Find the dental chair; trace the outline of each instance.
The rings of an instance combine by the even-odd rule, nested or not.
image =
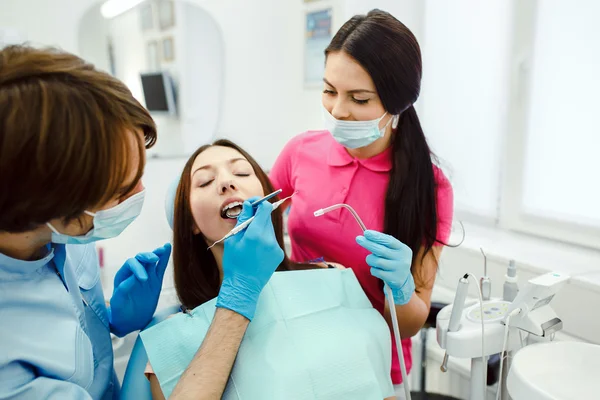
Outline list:
[[[123,381],[120,397],[123,400],[152,400],[150,385],[144,374],[144,372],[148,359],[141,339],[138,335],[128,362]],[[169,316],[180,311],[179,305],[161,310],[155,314],[152,320],[146,329],[164,320]]]

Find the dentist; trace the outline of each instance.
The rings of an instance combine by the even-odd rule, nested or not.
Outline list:
[[[118,236],[140,213],[144,199],[144,188],[141,182],[145,161],[145,150],[156,142],[156,127],[150,115],[134,98],[124,84],[73,55],[53,50],[40,50],[22,46],[11,46],[0,50],[0,399],[118,399],[119,385],[114,372],[110,332],[122,336],[145,327],[154,314],[171,249],[169,244],[126,261],[115,277],[115,289],[108,308],[104,303],[94,242]],[[283,258],[283,251],[277,244],[269,216],[273,208],[266,205],[256,211],[256,218],[245,233],[226,243],[223,271],[235,283],[220,291],[217,312],[206,340],[186,373],[174,398],[216,398],[223,390],[249,320],[242,315],[255,308],[259,293]],[[245,203],[245,212],[251,216],[255,211]]]

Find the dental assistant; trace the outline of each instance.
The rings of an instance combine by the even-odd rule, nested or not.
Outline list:
[[[116,276],[110,306],[106,306],[99,278],[99,268],[94,243],[99,240],[116,237],[140,214],[145,194],[141,180],[145,162],[145,150],[156,142],[156,128],[151,116],[134,98],[124,84],[73,55],[55,50],[10,46],[0,50],[0,399],[118,399],[119,384],[114,371],[110,332],[122,336],[145,327],[154,314],[171,249],[169,244],[127,260]],[[216,398],[223,391],[245,330],[262,289],[283,258],[272,228],[269,205],[257,210],[255,222],[243,233],[225,244],[223,273],[235,283],[220,291],[214,320],[205,341],[173,395],[175,399]],[[245,213],[251,216],[256,211],[245,203]]]
[[[283,149],[269,175],[275,188],[283,188],[282,197],[295,193],[288,220],[288,229],[292,244],[292,261],[299,262],[323,257],[352,268],[370,300],[391,325],[389,308],[384,300],[383,281],[393,290],[407,371],[411,365],[411,338],[423,325],[429,313],[431,294],[440,254],[449,237],[453,211],[453,193],[450,183],[435,164],[414,107],[420,91],[421,75],[421,56],[418,43],[408,28],[387,12],[374,10],[366,15],[356,15],[343,25],[327,47],[322,100],[326,130],[305,132],[292,139]],[[347,203],[357,211],[369,230],[363,235],[351,214],[342,208],[318,218],[313,217],[314,211],[338,203]],[[394,347],[391,373],[398,397],[403,398],[399,362]]]

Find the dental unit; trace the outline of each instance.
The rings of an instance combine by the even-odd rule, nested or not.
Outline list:
[[[553,339],[553,334],[562,328],[562,322],[550,305],[555,295],[571,277],[556,272],[548,273],[529,280],[520,291],[517,286],[516,269],[513,260],[509,264],[503,289],[503,299],[495,299],[490,296],[491,283],[487,275],[487,260],[485,254],[481,249],[484,259],[484,276],[478,283],[476,277],[469,272],[460,278],[453,303],[443,308],[437,316],[436,331],[438,344],[446,351],[441,367],[442,373],[447,371],[448,356],[471,359],[470,400],[486,399],[487,387],[487,357],[496,354],[502,354],[496,399],[508,399],[507,376],[513,352],[520,350],[524,345],[520,337],[521,333],[526,333],[540,337]],[[479,300],[467,301],[469,283],[468,277],[476,281]]]
[[[403,354],[403,350],[401,340],[396,311],[393,295],[390,287],[386,283],[384,288],[390,311],[398,357],[401,371],[403,385],[405,393],[405,400],[411,400],[410,388]],[[367,230],[365,225],[352,207],[346,204],[336,204],[329,207],[317,210],[314,213],[315,218],[323,215],[329,212],[343,207],[351,213],[363,232]]]

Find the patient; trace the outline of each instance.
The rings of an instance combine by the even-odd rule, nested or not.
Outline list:
[[[174,236],[173,243],[173,255],[175,287],[183,310],[191,310],[217,297],[222,279],[222,263],[224,244],[220,243],[208,250],[209,246],[227,234],[236,225],[236,219],[228,218],[241,214],[243,200],[253,197],[261,197],[274,191],[267,175],[250,155],[233,143],[226,140],[218,140],[213,144],[200,147],[190,158],[186,164],[181,176],[175,197],[173,225]],[[343,266],[330,263],[300,264],[293,263],[285,256],[277,271],[302,270],[320,268],[343,268]],[[275,234],[280,246],[284,249],[282,213],[281,208],[273,211],[272,218]],[[150,382],[154,399],[165,399],[162,390],[149,362],[145,372]]]

